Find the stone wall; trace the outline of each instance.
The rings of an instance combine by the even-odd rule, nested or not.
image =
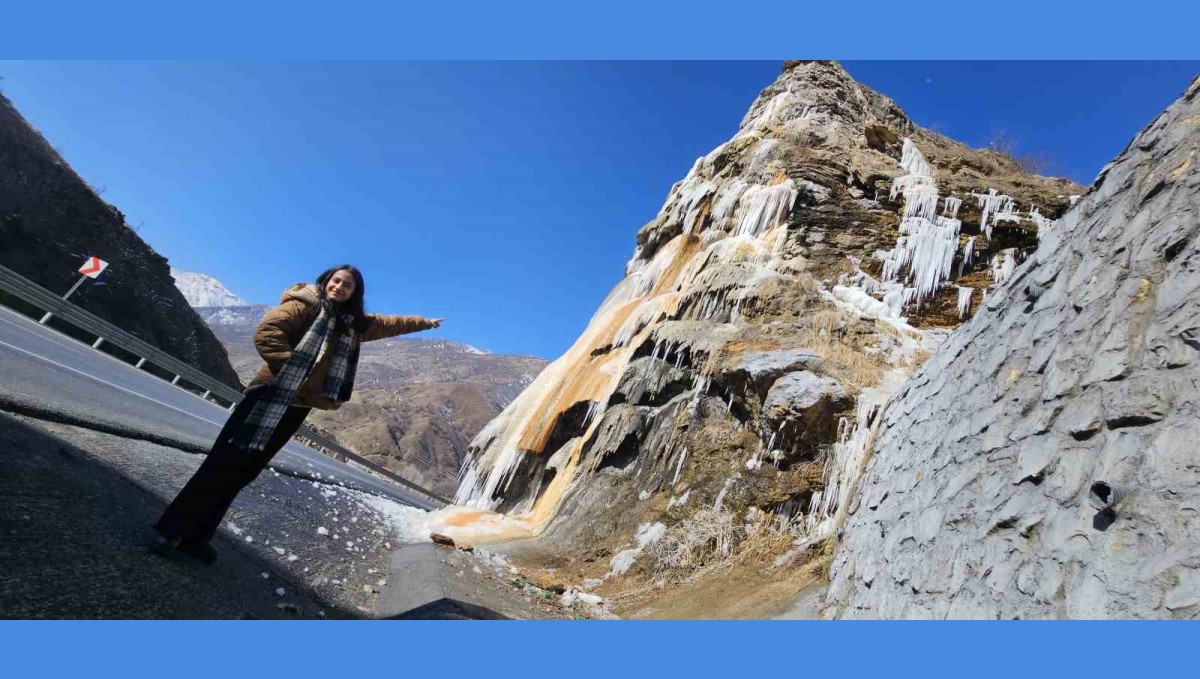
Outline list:
[[[1038,250],[914,376],[881,413],[873,451],[848,514],[832,568],[826,615],[833,617],[932,618],[1192,618],[1200,614],[1200,244],[1200,83],[1198,79],[1177,102],[1150,124],[1102,174],[1076,207],[1043,235]],[[1132,491],[1113,511],[1100,512],[1088,502],[1092,484],[1103,481]]]

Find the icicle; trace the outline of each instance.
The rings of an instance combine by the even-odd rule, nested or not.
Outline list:
[[[680,456],[679,461],[677,465],[672,483],[672,488],[676,485],[679,478],[682,467],[688,451],[687,448],[684,448]]]
[[[700,179],[695,174],[702,163],[702,158],[697,161],[688,177],[680,183],[676,193],[675,205],[670,215],[670,220],[682,224],[684,234],[692,233],[700,216],[705,199],[710,197],[716,189],[716,185],[709,181]]]
[[[506,471],[503,491],[506,493],[516,475],[516,471],[520,465],[521,459],[522,461],[526,453],[522,450],[516,457],[513,465]]]
[[[971,287],[964,287],[956,286],[958,293],[957,307],[959,319],[962,319],[969,310],[973,291]]]
[[[726,230],[728,220],[733,217],[742,195],[750,185],[739,179],[734,179],[724,186],[719,192],[711,212],[711,216],[715,227],[720,230]]]
[[[703,375],[697,382],[695,390],[689,403],[689,411],[695,413],[699,405],[700,400],[706,391],[709,383],[709,378]]]
[[[992,232],[992,224],[1002,219],[1016,222],[1020,219],[1013,212],[1015,206],[1012,198],[1006,195],[1000,194],[994,189],[989,189],[988,194],[982,194],[972,193],[977,199],[981,214],[980,228],[990,241]],[[995,214],[995,219],[988,219]]]
[[[1037,207],[1033,205],[1028,215],[1038,228],[1036,233],[1039,242],[1047,235],[1055,224],[1055,220],[1051,220],[1041,215]]]
[[[772,186],[749,186],[741,197],[741,215],[735,236],[751,236],[757,238],[782,223],[790,212],[798,193],[792,180],[788,179],[782,183]]]
[[[901,165],[906,175],[928,177],[932,176],[932,172],[923,155],[911,140],[907,137],[903,139]]]
[[[917,147],[905,137],[901,162],[906,174],[896,178],[891,187],[892,198],[903,192],[905,203],[899,230],[901,235],[895,247],[885,255],[882,276],[885,281],[898,281],[906,267],[909,273],[904,278],[905,282],[912,283],[916,299],[932,295],[951,274],[961,222],[952,216],[937,216],[938,195],[936,184],[930,167]],[[945,200],[944,212],[956,214],[962,200],[952,197]]]
[[[962,200],[954,196],[947,196],[944,200],[944,206],[943,215],[952,219],[957,219],[957,214],[962,204]]]
[[[993,278],[997,285],[1002,284],[1011,277],[1015,270],[1017,247],[1001,250],[999,254],[993,258],[991,265]]]
[[[723,487],[719,492],[715,500],[713,508],[713,512],[720,512],[724,498],[729,487],[732,483],[733,479],[727,479]]]
[[[969,236],[963,248],[962,254],[958,270],[959,277],[961,277],[974,258],[974,252],[975,236]]]

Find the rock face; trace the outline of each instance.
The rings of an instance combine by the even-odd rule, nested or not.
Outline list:
[[[75,272],[89,255],[97,256],[111,264],[99,279],[81,286],[71,297],[71,301],[219,380],[236,387],[239,383],[221,345],[174,286],[167,260],[150,248],[126,223],[120,211],[103,201],[62,159],[56,151],[24,119],[6,98],[0,95],[0,263],[53,292],[65,293],[80,275]],[[52,319],[51,324],[69,334],[74,330]],[[24,309],[18,301],[4,300]]]
[[[1010,273],[1082,189],[1064,180],[1026,174],[1006,155],[972,149],[915,126],[891,100],[857,83],[835,62],[788,62],[778,78],[757,97],[733,138],[696,161],[685,177],[671,188],[659,213],[639,230],[625,273],[576,343],[475,438],[457,497],[459,505],[502,512],[540,537],[592,560],[619,552],[645,524],[676,525],[702,507],[725,525],[742,525],[742,516],[773,516],[809,541],[827,538],[865,449],[869,422],[894,388],[940,339],[978,308],[984,292]]]
[[[365,457],[434,491],[450,496],[457,486],[457,471],[466,455],[468,442],[537,376],[548,361],[534,357],[491,354],[458,342],[403,337],[363,344],[353,399],[336,412],[313,412],[308,421]],[[241,378],[248,381],[262,363],[253,346],[253,333],[269,305],[197,308],[227,350],[231,362]]]
[[[1149,125],[1101,175],[1075,208],[1049,230],[1034,254],[986,301],[986,308],[956,332],[908,382],[882,412],[873,452],[847,516],[832,568],[827,615],[847,617],[1056,618],[1196,618],[1200,611],[1200,266],[1200,79],[1173,105]],[[1112,511],[1100,511],[1088,502],[1089,490],[1099,481],[1130,492]]]

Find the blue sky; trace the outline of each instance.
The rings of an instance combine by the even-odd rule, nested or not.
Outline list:
[[[0,88],[85,179],[125,213],[130,224],[177,268],[208,273],[251,302],[273,302],[281,289],[341,260],[355,263],[366,272],[370,310],[448,317],[444,328],[422,336],[449,338],[498,352],[556,357],[572,343],[609,290],[621,278],[637,229],[656,214],[668,190],[696,159],[732,135],[752,100],[779,72],[780,62],[253,62],[0,62]],[[1200,62],[852,62],[845,64],[853,76],[896,100],[914,120],[973,146],[984,145],[996,130],[1005,130],[1023,152],[1040,152],[1055,162],[1050,170],[1086,185],[1131,137],[1183,91]]]

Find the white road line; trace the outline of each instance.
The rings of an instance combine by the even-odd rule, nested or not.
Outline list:
[[[103,379],[71,367],[0,340],[0,346],[4,346],[35,358],[80,375],[110,387],[146,400],[174,411],[194,418],[214,426],[219,429],[224,425],[205,418],[107,381]],[[306,455],[301,455],[295,450],[286,451],[297,456],[303,461],[320,467],[331,476],[335,473],[345,473],[344,465],[335,461],[331,462],[324,456],[315,456],[310,458]],[[335,477],[332,481],[339,481]]]
[[[32,326],[32,320],[10,311],[12,315],[24,322],[20,323],[4,317],[6,314],[0,314],[0,320],[17,329],[21,330],[42,340],[48,341],[63,349],[81,356],[98,357],[112,361],[116,367],[133,371],[142,378],[153,380],[155,385],[163,380],[137,369],[116,357],[101,351],[93,349],[74,339],[54,329],[39,325],[28,328],[24,323],[28,323]],[[177,390],[179,394],[186,394],[211,406],[211,402],[185,389],[173,386],[172,389]],[[62,365],[38,354],[32,354],[36,357]],[[114,386],[98,377],[87,375],[92,378]]]
[[[221,428],[224,423],[218,423],[195,414],[113,383],[98,377],[50,359],[4,341],[0,341],[0,346],[4,346],[32,357],[85,377],[110,387],[154,403],[184,415],[192,417],[201,421]]]

